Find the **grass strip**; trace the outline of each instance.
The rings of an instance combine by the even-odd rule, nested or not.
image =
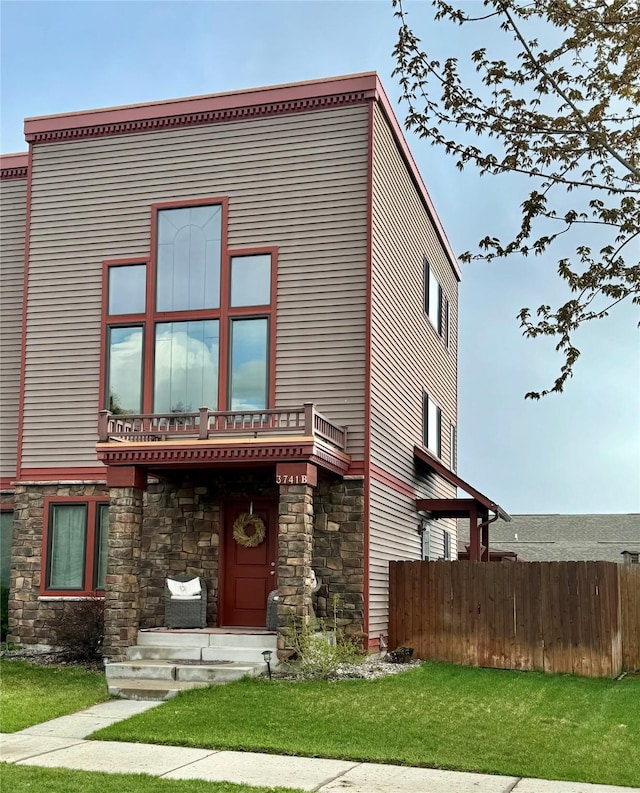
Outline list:
[[[157,708],[101,730],[92,738],[277,753],[432,767],[475,772],[631,786],[640,784],[640,678],[628,677],[620,681],[461,667],[427,662],[412,671],[376,680],[348,680],[333,682],[244,679],[233,684],[186,692]]]
[[[302,793],[302,791],[285,788],[263,787],[256,787],[226,782],[213,782],[201,780],[181,780],[163,779],[144,774],[117,774],[50,768],[41,768],[34,766],[17,766],[6,764],[0,764],[0,771],[3,788],[12,793],[33,793],[37,791],[46,791],[46,793],[87,793],[87,791],[100,791],[100,793]]]
[[[78,667],[47,667],[31,665],[24,661],[1,659],[0,664],[0,732],[14,732],[51,719],[74,712],[109,699],[104,674],[97,672],[90,672]]]

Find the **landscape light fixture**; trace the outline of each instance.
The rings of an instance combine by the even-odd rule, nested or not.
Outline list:
[[[272,678],[271,668],[270,664],[272,656],[272,650],[266,650],[262,652],[263,658],[267,666],[267,670],[270,681]]]

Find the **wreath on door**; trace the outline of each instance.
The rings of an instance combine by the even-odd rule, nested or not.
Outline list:
[[[240,545],[244,547],[251,548],[256,547],[262,543],[265,537],[266,533],[265,525],[261,518],[253,514],[245,512],[239,515],[233,525],[233,536],[235,541]],[[252,526],[254,533],[248,534],[247,529]]]

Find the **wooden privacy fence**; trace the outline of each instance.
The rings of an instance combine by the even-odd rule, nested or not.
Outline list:
[[[403,645],[414,647],[414,657],[475,666],[614,677],[624,670],[640,670],[640,568],[608,562],[504,562],[479,563],[468,561],[390,562],[389,577],[390,616],[389,643],[391,648]]]

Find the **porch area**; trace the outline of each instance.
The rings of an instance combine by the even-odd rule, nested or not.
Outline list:
[[[362,475],[349,475],[350,458],[346,451],[346,428],[336,426],[308,404],[299,409],[216,413],[204,408],[196,414],[173,414],[169,416],[114,416],[102,411],[98,457],[106,464],[109,495],[109,522],[105,600],[105,657],[112,662],[134,663],[148,667],[156,645],[149,645],[150,637],[166,648],[183,631],[165,632],[165,580],[174,576],[200,577],[206,585],[206,628],[188,634],[198,642],[185,645],[189,670],[173,664],[174,681],[209,674],[202,669],[206,661],[265,663],[249,650],[233,661],[221,646],[219,636],[251,638],[261,646],[268,638],[274,657],[288,653],[293,623],[333,614],[332,602],[336,601],[336,616],[347,633],[361,636],[364,626],[364,495]],[[268,596],[277,591],[277,627],[275,633],[265,633]],[[167,676],[173,654],[169,651],[157,673]],[[320,584],[314,593],[314,575]]]

